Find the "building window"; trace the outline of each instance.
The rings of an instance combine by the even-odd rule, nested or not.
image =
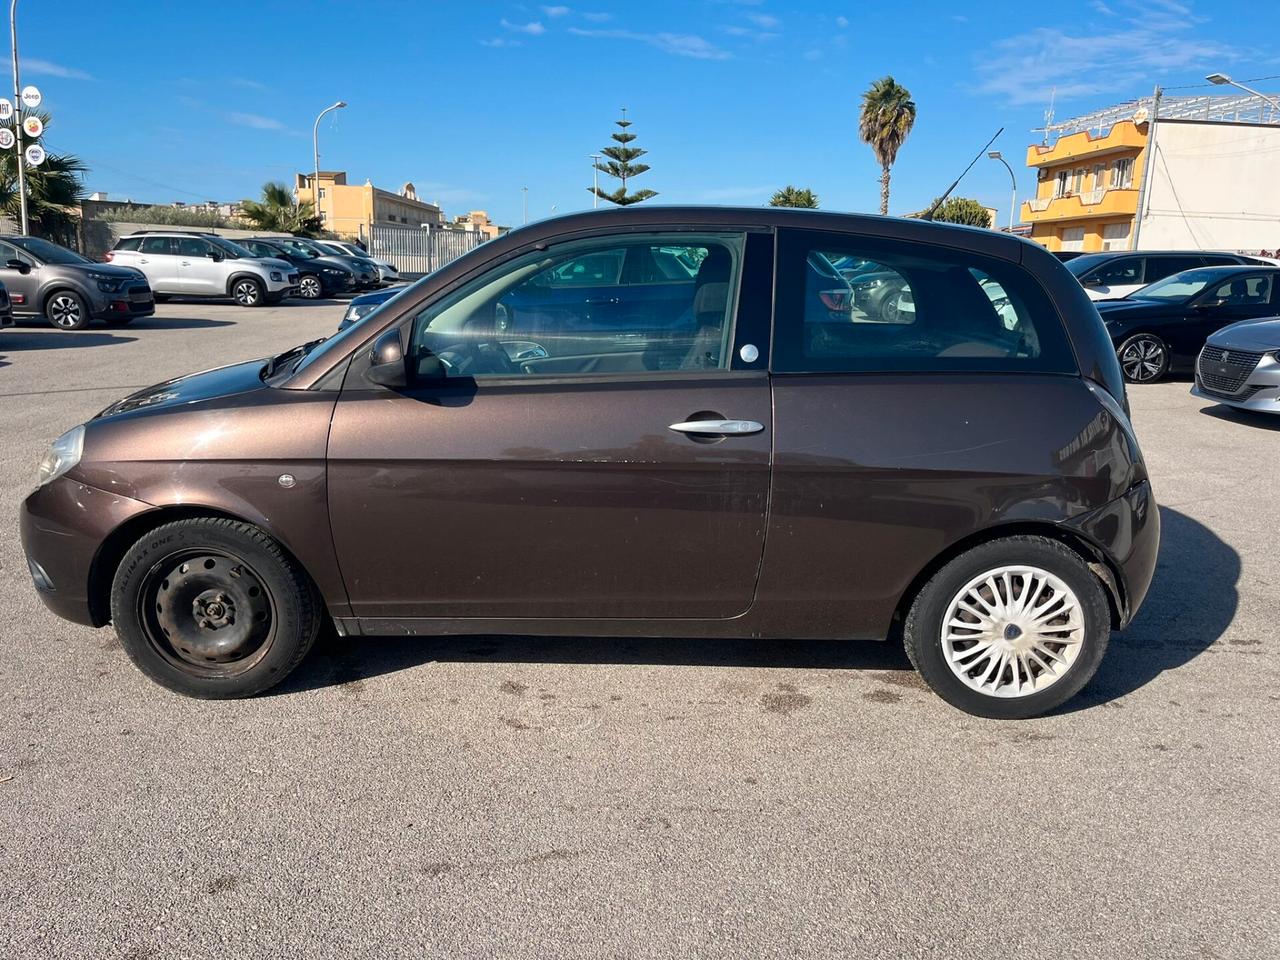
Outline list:
[[[1079,194],[1083,189],[1083,182],[1085,172],[1083,168],[1078,168],[1073,171],[1071,186],[1071,194]]]
[[[318,191],[318,195],[319,199],[326,199],[326,187],[320,187]]]
[[[1115,161],[1112,172],[1112,188],[1127,189],[1132,187],[1134,162],[1132,158],[1120,158]]]
[[[1102,190],[1105,186],[1105,167],[1101,164],[1097,164],[1092,169],[1092,190]]]
[[[1102,229],[1102,247],[1104,251],[1121,250],[1128,249],[1129,244],[1130,222],[1105,224]]]
[[[1072,252],[1083,251],[1084,237],[1084,227],[1071,227],[1062,229],[1061,237],[1060,250]]]
[[[1063,170],[1058,172],[1056,176],[1054,196],[1055,198],[1067,196],[1069,193],[1069,185],[1070,171]]]

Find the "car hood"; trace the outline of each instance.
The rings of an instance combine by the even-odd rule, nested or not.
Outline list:
[[[340,268],[350,272],[355,272],[351,264],[342,258],[335,256],[322,256],[306,262],[314,265],[324,267]]]
[[[143,410],[147,411],[188,405],[263,388],[261,373],[265,359],[256,359],[215,368],[158,383],[138,391],[112,404],[100,412],[94,419],[111,417]]]
[[[1129,299],[1116,299],[1118,300],[1095,301],[1094,305],[1105,322],[1122,321],[1151,317],[1162,317],[1180,313],[1181,304]]]
[[[1263,352],[1280,349],[1280,317],[1269,317],[1240,321],[1218,330],[1208,338],[1208,342],[1216,346]]]
[[[245,258],[241,262],[250,261],[256,263],[269,270],[276,270],[286,272],[291,272],[297,269],[294,265],[282,259],[267,257],[256,257],[254,258]]]
[[[123,280],[145,280],[145,276],[140,270],[126,266],[100,263],[67,265],[69,264],[58,265],[60,269],[70,267],[85,273],[93,273]]]

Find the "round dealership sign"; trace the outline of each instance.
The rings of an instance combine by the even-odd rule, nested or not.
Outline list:
[[[41,165],[45,159],[45,150],[39,144],[32,144],[27,147],[24,154],[27,164],[34,167]]]
[[[9,127],[0,127],[0,150],[12,149],[16,140],[14,133]]]
[[[28,109],[35,109],[42,103],[42,95],[38,88],[33,85],[28,85],[22,89],[21,94],[22,105]]]
[[[37,116],[28,116],[23,121],[22,127],[25,134],[28,138],[34,139],[40,137],[43,132],[43,121]]]
[[[0,98],[0,121],[6,122],[12,119],[14,112],[14,107],[12,102],[6,98]]]

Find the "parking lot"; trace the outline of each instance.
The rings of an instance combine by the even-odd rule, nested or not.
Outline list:
[[[107,631],[75,627],[46,612],[32,590],[16,533],[16,513],[48,441],[136,387],[225,362],[265,355],[334,330],[343,303],[266,308],[170,302],[128,328],[65,333],[34,323],[0,333],[0,956],[157,958],[204,955],[297,957],[767,956],[1248,958],[1275,955],[1280,933],[1275,881],[1280,811],[1280,675],[1275,624],[1280,591],[1280,418],[1237,414],[1190,397],[1186,378],[1130,390],[1135,422],[1163,513],[1162,559],[1149,599],[1082,696],[1051,717],[1018,723],[981,720],[951,709],[919,684],[900,650],[886,644],[482,638],[326,640],[283,686],[254,701],[204,702],[177,697],[144,679]]]

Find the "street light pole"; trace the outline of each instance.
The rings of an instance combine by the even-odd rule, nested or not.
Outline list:
[[[1233,86],[1269,103],[1276,109],[1280,111],[1280,99],[1251,88],[1242,83],[1234,81],[1227,75],[1220,73],[1212,73],[1205,77],[1211,84]]]
[[[522,224],[528,224],[528,186],[522,186]]]
[[[598,193],[598,162],[602,159],[602,155],[598,154],[593,154],[589,156],[592,161],[593,171],[593,210],[598,207],[599,194]]]
[[[312,182],[312,193],[313,205],[317,216],[321,216],[319,200],[319,162],[318,139],[318,129],[321,119],[328,113],[334,110],[341,109],[347,106],[346,102],[340,100],[320,112],[316,119],[313,129],[313,144],[314,178]]]
[[[21,234],[28,235],[28,211],[22,139],[21,104],[18,52],[16,25],[16,8],[18,0],[11,0],[10,13],[11,39],[11,52],[14,92],[14,112],[13,119],[15,138],[15,156],[20,206]]]
[[[1016,178],[1012,169],[1002,155],[1001,151],[989,151],[987,155],[991,159],[997,160],[1005,166],[1009,173],[1011,180],[1011,204],[1009,222],[1009,230],[1012,234],[1015,222],[1015,215],[1017,207],[1017,195]]]

